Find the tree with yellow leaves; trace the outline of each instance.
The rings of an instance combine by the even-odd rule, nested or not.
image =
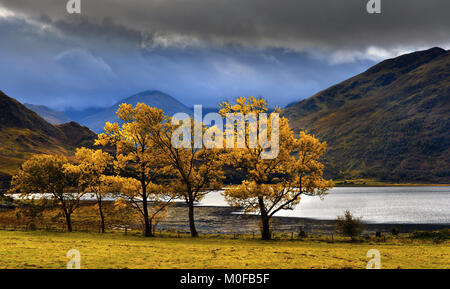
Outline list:
[[[71,217],[73,213],[79,206],[81,198],[85,193],[78,185],[80,173],[65,169],[68,165],[68,160],[64,156],[50,155],[34,155],[28,160],[24,162],[16,175],[12,178],[10,193],[15,193],[19,192],[21,197],[33,196],[35,194],[41,194],[41,198],[49,196],[59,205],[66,220],[67,230],[72,233],[72,226]]]
[[[100,224],[101,232],[105,233],[105,216],[103,206],[103,198],[108,195],[110,195],[115,192],[114,184],[109,181],[109,177],[104,174],[112,160],[112,157],[107,153],[100,150],[95,150],[83,147],[76,150],[75,157],[75,164],[66,165],[66,170],[79,174],[78,184],[86,193],[90,193],[94,195],[97,201],[96,207],[100,218]]]
[[[187,116],[181,121],[175,118],[170,119],[166,117],[159,127],[156,127],[152,134],[153,141],[162,153],[165,162],[170,166],[175,177],[171,182],[171,186],[186,203],[188,207],[188,215],[191,237],[197,237],[198,235],[195,224],[194,207],[195,202],[199,202],[209,191],[216,189],[220,189],[222,185],[223,173],[222,167],[223,163],[221,155],[222,150],[220,140],[216,143],[217,132],[217,128],[213,127],[208,129],[202,123],[196,122],[190,117]]]
[[[135,182],[129,180],[126,184],[128,187],[126,195],[136,206],[142,216],[144,224],[144,235],[148,237],[153,236],[152,227],[151,223],[153,218],[149,211],[150,204],[167,206],[173,198],[172,190],[167,186],[161,186],[166,182],[171,170],[164,161],[163,153],[159,147],[155,145],[151,137],[155,130],[160,128],[165,117],[162,111],[156,108],[149,107],[143,103],[139,103],[134,107],[128,104],[121,104],[117,112],[117,115],[123,124],[107,122],[104,129],[105,133],[99,135],[96,144],[105,146],[112,145],[116,148],[116,159],[113,163],[117,173],[125,177],[133,178]],[[163,209],[155,211],[158,213]]]
[[[224,194],[226,199],[232,206],[243,207],[246,213],[259,213],[261,217],[261,237],[266,240],[271,238],[270,219],[279,211],[285,209],[293,209],[300,201],[301,195],[322,196],[332,187],[333,183],[323,178],[323,172],[324,166],[319,160],[326,150],[326,144],[301,131],[299,139],[295,138],[286,118],[277,119],[279,110],[277,109],[269,115],[270,122],[259,122],[261,118],[265,120],[268,109],[264,99],[252,97],[246,98],[242,97],[237,99],[234,105],[227,102],[222,103],[220,113],[224,117],[241,114],[246,115],[252,114],[256,117],[259,137],[256,142],[251,137],[251,122],[245,121],[244,145],[233,148],[227,148],[226,161],[237,169],[243,170],[247,179],[237,186],[227,188]],[[237,130],[237,124],[232,124],[226,126],[225,137],[234,136]],[[275,148],[276,153],[267,158],[268,142]],[[268,136],[270,130],[272,134]]]

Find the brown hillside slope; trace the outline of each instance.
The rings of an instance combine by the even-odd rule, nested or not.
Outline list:
[[[344,177],[373,177],[386,180],[401,181],[450,182],[450,52],[439,48],[433,48],[428,50],[416,52],[381,62],[363,73],[318,93],[311,97],[285,109],[284,115],[291,120],[291,124],[295,130],[306,129],[329,143],[326,158],[329,168],[328,173],[335,178]]]
[[[68,155],[72,154],[75,148],[81,146],[92,146],[97,135],[87,128],[79,125],[75,123],[71,123],[54,126],[47,122],[35,113],[27,108],[15,99],[11,98],[0,91],[0,180],[8,180],[7,174],[13,174],[23,161],[30,157],[32,154],[47,153],[55,153]]]

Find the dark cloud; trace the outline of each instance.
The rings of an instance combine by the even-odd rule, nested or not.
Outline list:
[[[162,47],[144,48],[133,45],[111,45],[111,42],[101,38],[89,40],[65,34],[53,29],[34,25],[19,19],[10,19],[6,21],[0,19],[0,34],[9,40],[0,43],[0,74],[3,90],[25,102],[43,104],[59,108],[68,107],[105,106],[140,91],[148,89],[158,89],[173,95],[188,105],[201,104],[212,106],[222,99],[245,95],[261,95],[267,97],[273,105],[285,105],[291,102],[311,95],[317,91],[355,74],[369,66],[373,62],[360,62],[335,65],[331,71],[328,61],[313,58],[306,53],[290,52],[283,49],[252,49],[240,46],[214,46],[207,48],[188,47],[181,49],[176,47],[166,48]]]
[[[65,0],[0,0],[4,7],[36,17],[47,15],[56,21],[69,21],[66,23],[76,23],[74,27],[65,27],[68,31],[85,33],[108,34],[111,30],[124,35],[129,34],[134,40],[136,31],[146,34],[157,34],[160,42],[164,44],[185,45],[199,42],[203,43],[236,44],[258,47],[281,47],[300,50],[314,47],[333,50],[350,49],[364,51],[369,45],[388,49],[403,46],[407,47],[428,46],[432,44],[445,44],[450,42],[448,34],[450,26],[450,18],[447,13],[450,9],[450,0],[382,0],[382,15],[369,15],[366,11],[367,0],[304,0],[300,1],[284,0],[141,0],[82,0],[82,16],[67,14],[65,10]],[[84,25],[86,18],[100,23],[106,19],[112,19],[123,27],[108,25],[100,26],[101,31],[91,30],[89,25]],[[67,22],[57,22],[62,26]]]
[[[200,103],[212,106],[222,99],[245,95],[263,95],[273,104],[284,105],[308,96],[335,83],[361,72],[378,61],[407,51],[439,45],[448,47],[450,20],[447,16],[450,6],[450,1],[382,0],[382,15],[370,15],[365,12],[366,0],[308,0],[304,1],[282,0],[126,0],[82,0],[82,15],[68,15],[65,10],[66,0],[0,0],[0,69],[1,89],[23,101],[60,108],[67,107],[105,106],[125,97],[147,89],[157,89],[173,95],[188,105]]]

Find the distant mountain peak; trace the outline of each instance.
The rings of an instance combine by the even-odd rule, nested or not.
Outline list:
[[[175,98],[165,93],[158,90],[145,90],[117,102],[112,106],[98,112],[83,119],[81,123],[87,126],[94,131],[98,133],[102,132],[106,122],[120,122],[116,114],[120,104],[125,103],[135,105],[138,103],[144,103],[150,106],[159,108],[163,110],[165,114],[171,116],[176,113],[185,113],[190,114],[192,113],[192,109],[188,107]]]
[[[145,101],[170,102],[176,103],[179,105],[185,106],[182,103],[173,97],[165,93],[158,90],[147,90],[142,92],[138,93],[126,98],[119,101],[114,105],[112,106],[117,106],[118,104],[125,103],[132,104],[134,105],[141,101],[147,102]]]
[[[70,122],[72,120],[63,112],[55,110],[43,105],[38,105],[26,103],[22,104],[29,109],[33,111],[43,118],[48,122],[54,125],[59,124]]]
[[[144,95],[150,95],[157,94],[168,95],[158,90],[146,90],[141,92],[140,92],[130,97]]]

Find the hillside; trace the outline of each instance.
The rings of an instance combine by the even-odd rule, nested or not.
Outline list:
[[[47,122],[34,112],[27,108],[15,99],[11,98],[0,91],[0,175],[2,180],[7,180],[9,175],[13,174],[15,170],[19,167],[21,163],[33,154],[40,153],[59,153],[68,155],[72,153],[77,146],[91,146],[97,135],[87,128],[74,123],[64,124],[55,126]]]
[[[76,147],[84,146],[85,147],[93,147],[94,140],[96,139],[97,135],[92,131],[88,128],[77,123],[72,121],[72,122],[57,125],[56,127],[63,132],[65,136],[64,143],[71,146]]]
[[[63,112],[57,111],[50,108],[46,106],[40,105],[36,105],[32,104],[24,103],[24,106],[31,110],[35,112],[45,120],[51,124],[61,124],[66,123],[71,121],[71,119]]]
[[[433,48],[428,50],[404,55],[384,61],[362,73],[316,94],[285,109],[283,115],[289,118],[295,131],[307,129],[322,140],[328,141],[326,160],[329,168],[327,173],[335,178],[373,177],[384,180],[403,181],[450,182],[450,52],[439,48]]]
[[[107,121],[112,122],[119,122],[116,112],[120,104],[125,103],[135,105],[138,103],[144,103],[150,106],[162,109],[167,115],[171,116],[176,113],[181,112],[190,114],[192,110],[171,96],[163,93],[159,91],[149,90],[137,94],[122,100],[112,106],[83,119],[80,123],[87,126],[94,131],[98,133],[104,132],[103,131],[104,126]]]

